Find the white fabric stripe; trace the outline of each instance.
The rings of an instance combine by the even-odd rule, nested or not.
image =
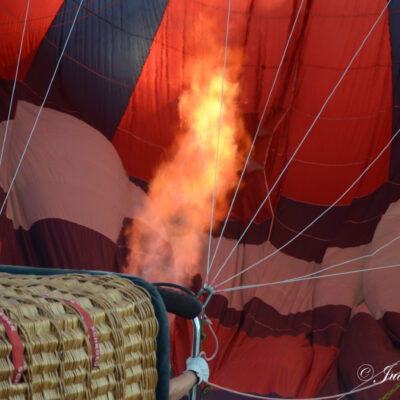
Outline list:
[[[114,147],[101,133],[77,118],[48,108],[44,108],[23,163],[7,204],[6,217],[13,220],[14,229],[21,227],[28,230],[34,222],[47,218],[59,218],[85,226],[98,232],[116,242],[119,235],[124,217],[134,217],[136,207],[139,207],[145,195],[141,189],[130,182]],[[24,102],[18,102],[15,118],[10,124],[10,132],[4,155],[4,163],[0,171],[0,185],[5,192],[8,188],[31,127],[40,107]],[[4,137],[4,121],[0,127],[0,138]]]

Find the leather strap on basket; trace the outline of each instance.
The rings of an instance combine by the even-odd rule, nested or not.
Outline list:
[[[100,348],[98,334],[92,318],[89,313],[76,302],[72,300],[63,298],[62,297],[54,296],[50,294],[44,294],[43,296],[50,298],[56,299],[64,302],[70,305],[78,311],[82,318],[84,323],[87,328],[89,336],[89,341],[91,346],[92,354],[92,368],[95,369],[98,365],[100,357]]]
[[[20,382],[23,373],[24,367],[24,358],[23,345],[19,335],[16,327],[9,317],[6,315],[2,309],[0,309],[0,323],[4,326],[5,332],[11,344],[12,348],[12,361],[14,368],[12,379],[12,383],[15,384]]]

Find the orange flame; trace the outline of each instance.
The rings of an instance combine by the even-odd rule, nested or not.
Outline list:
[[[144,205],[130,232],[130,240],[131,254],[127,272],[141,276],[150,281],[175,281],[185,284],[195,271],[205,244],[205,238],[210,226],[218,137],[220,130],[215,198],[214,219],[213,228],[217,227],[220,221],[224,219],[228,208],[227,196],[237,185],[239,172],[243,165],[245,151],[250,147],[238,106],[239,85],[237,84],[239,67],[227,69],[224,85],[222,115],[220,124],[222,78],[223,74],[222,66],[216,67],[215,56],[197,60],[192,66],[190,88],[183,92],[179,100],[179,110],[181,129],[174,147],[173,157],[160,166],[150,185],[149,194],[149,204]],[[151,227],[139,221],[151,221]],[[230,53],[231,63],[234,56]]]

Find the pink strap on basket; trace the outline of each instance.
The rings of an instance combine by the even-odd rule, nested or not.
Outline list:
[[[24,368],[24,358],[23,345],[19,335],[16,327],[9,317],[6,315],[2,309],[0,309],[0,322],[4,327],[7,336],[11,344],[12,348],[12,361],[14,368],[12,379],[12,383],[15,384],[20,382]]]
[[[92,368],[97,368],[100,357],[100,348],[98,334],[92,318],[89,313],[76,302],[72,300],[67,299],[49,294],[44,294],[43,296],[50,298],[56,299],[64,302],[70,305],[76,309],[82,317],[83,321],[87,328],[89,336],[89,341],[91,346],[92,352]]]

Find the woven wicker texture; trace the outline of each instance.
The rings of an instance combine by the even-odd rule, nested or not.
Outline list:
[[[156,340],[158,325],[148,293],[128,280],[115,275],[93,275],[73,274],[46,276],[13,275],[0,273],[0,308],[16,328],[23,347],[24,369],[20,383],[12,383],[15,376],[15,362],[12,357],[18,352],[6,332],[6,324],[0,323],[0,399],[21,399],[47,400],[60,399],[73,400],[88,399],[103,400],[120,399],[149,400],[154,399],[157,382],[156,357]],[[95,335],[83,316],[88,313],[95,328]],[[97,340],[98,355],[91,341],[95,336]]]

